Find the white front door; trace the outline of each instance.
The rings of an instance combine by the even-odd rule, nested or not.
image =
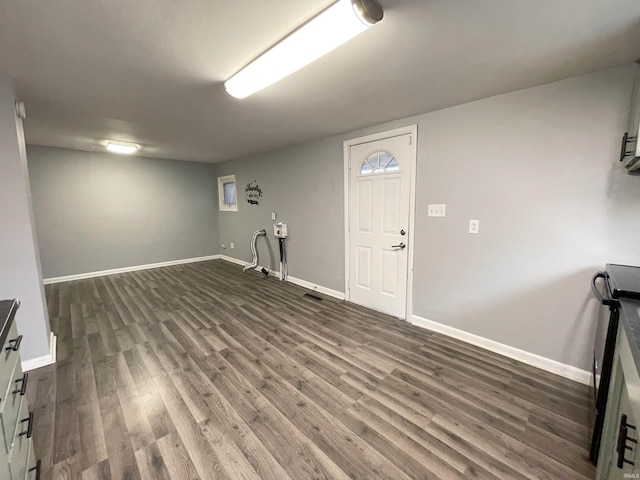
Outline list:
[[[406,318],[409,249],[414,247],[409,244],[411,180],[415,156],[415,142],[412,133],[349,146],[349,165],[348,246],[348,299],[353,302],[401,318]]]

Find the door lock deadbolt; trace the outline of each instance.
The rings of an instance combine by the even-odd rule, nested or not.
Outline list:
[[[400,235],[404,235],[402,236],[406,235],[406,233],[404,229],[401,229],[400,234]]]

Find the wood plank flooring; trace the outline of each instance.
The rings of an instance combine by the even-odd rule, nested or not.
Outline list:
[[[53,331],[58,335],[58,364],[31,373],[28,397],[36,416],[34,434],[36,455],[43,460],[42,479],[122,480],[147,479],[368,479],[592,479],[596,474],[587,459],[590,392],[586,387],[396,319],[323,296],[322,302],[302,296],[307,290],[255,273],[243,274],[239,266],[215,260],[51,285],[45,289]]]

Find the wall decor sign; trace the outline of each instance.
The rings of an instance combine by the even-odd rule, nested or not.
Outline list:
[[[262,191],[258,184],[256,180],[252,182],[248,183],[245,187],[245,198],[248,203],[252,205],[259,205],[260,200],[262,197]]]

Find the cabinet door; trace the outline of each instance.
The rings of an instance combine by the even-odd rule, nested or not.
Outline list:
[[[605,436],[601,449],[601,453],[596,478],[604,480],[640,479],[640,454],[637,442],[639,438],[638,434],[640,415],[640,378],[634,361],[631,355],[623,327],[618,336],[608,407],[605,419]],[[622,415],[626,415],[627,439],[624,443],[619,441]],[[620,457],[619,448],[624,445],[624,457]],[[619,468],[618,463],[621,458],[626,459]]]
[[[618,432],[620,432],[622,421],[622,416],[626,415],[627,435],[628,439],[621,445],[618,445],[618,441],[614,442],[615,451],[609,468],[608,479],[631,479],[636,478],[640,479],[640,456],[638,453],[638,435],[637,428],[638,426],[637,417],[634,416],[631,401],[626,383],[622,385],[619,409],[617,419]],[[618,459],[624,459],[621,469],[618,465]],[[625,447],[622,455],[618,449],[621,446]]]

